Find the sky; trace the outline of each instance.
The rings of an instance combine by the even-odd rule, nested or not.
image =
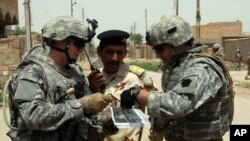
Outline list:
[[[154,23],[159,21],[159,18],[165,15],[167,16],[174,15],[176,11],[174,4],[174,0],[72,0],[76,3],[73,6],[73,16],[82,21],[87,25],[86,18],[97,19],[99,27],[96,29],[97,34],[105,30],[116,29],[124,30],[131,33],[131,26],[135,25],[135,32],[144,35],[146,31],[146,23],[145,12],[147,9],[147,29]],[[207,24],[211,22],[230,22],[238,20],[242,21],[243,25],[243,32],[250,33],[250,0],[200,0],[201,25]],[[71,16],[71,0],[30,0],[31,12],[31,21],[32,23],[31,30],[40,33],[44,24],[49,21],[58,16]],[[192,25],[196,25],[196,0],[179,0],[179,16],[183,17],[187,21]],[[18,0],[19,8],[19,26],[25,26],[24,6],[23,4],[24,0]]]

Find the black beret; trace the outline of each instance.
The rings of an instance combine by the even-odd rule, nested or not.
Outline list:
[[[127,40],[130,34],[124,31],[118,30],[107,30],[109,31],[105,31],[99,34],[97,37],[100,41],[100,46],[101,44],[104,45],[110,44],[113,45],[121,45],[126,44],[126,40]]]

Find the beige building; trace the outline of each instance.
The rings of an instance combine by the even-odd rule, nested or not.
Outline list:
[[[238,36],[242,36],[242,22],[240,21],[237,21],[233,22],[217,22],[209,23],[206,25],[201,25],[200,28],[200,41],[201,43],[210,44],[219,43],[217,44],[222,44],[222,37],[230,37],[234,36],[234,37]],[[197,30],[196,26],[192,26],[192,31],[193,33],[195,38],[198,39]]]
[[[6,28],[10,26],[11,25],[17,25],[18,23],[18,0],[0,0],[0,37],[2,37],[6,34],[5,33]]]
[[[200,42],[211,46],[215,43],[217,43],[223,46],[225,57],[224,59],[228,61],[236,61],[235,56],[236,50],[239,49],[241,50],[243,58],[243,61],[246,61],[246,57],[248,54],[250,50],[250,36],[243,35],[243,26],[242,22],[237,20],[238,21],[232,22],[216,22],[210,23],[206,25],[201,25],[200,28]],[[196,26],[192,26],[192,31],[194,35],[195,38],[198,38]]]
[[[248,55],[250,51],[250,36],[240,36],[236,37],[223,37],[222,40],[222,46],[224,46],[225,60],[230,61],[236,62],[234,61],[236,61],[235,56],[237,49],[240,49],[242,54],[243,60],[244,64],[245,63]]]

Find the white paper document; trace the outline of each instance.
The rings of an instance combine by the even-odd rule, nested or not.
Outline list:
[[[145,114],[139,109],[126,109],[119,107],[111,107],[111,113],[112,119],[114,123],[114,125],[118,128],[127,128],[136,127],[149,126],[150,124],[150,123]]]

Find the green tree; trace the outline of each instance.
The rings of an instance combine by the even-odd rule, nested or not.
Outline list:
[[[25,35],[26,33],[25,27],[16,26],[14,30],[12,32],[13,35]]]
[[[142,35],[138,33],[134,34],[131,34],[130,36],[130,40],[134,42],[136,44],[141,44],[142,42],[143,35]]]

